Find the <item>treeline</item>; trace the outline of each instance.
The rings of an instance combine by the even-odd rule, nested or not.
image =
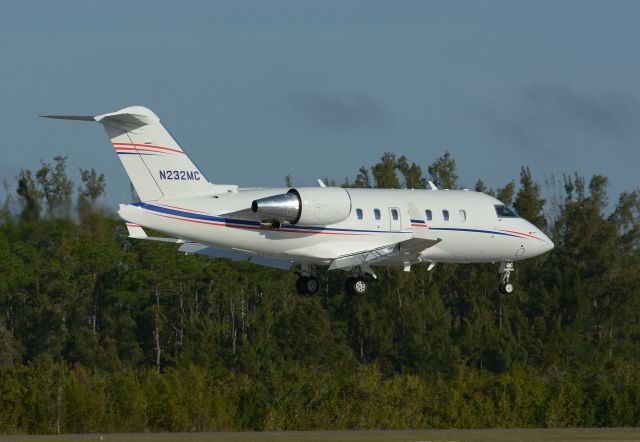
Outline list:
[[[79,188],[68,178],[63,156],[35,171],[23,170],[9,189],[0,216],[0,433],[64,433],[119,431],[299,430],[307,429],[615,426],[640,424],[640,258],[640,202],[634,190],[608,202],[605,177],[565,176],[547,203],[528,168],[522,168],[519,179],[492,190],[479,181],[475,188],[494,194],[547,232],[557,246],[550,255],[516,264],[514,295],[500,295],[495,265],[439,265],[431,272],[417,265],[410,274],[397,269],[384,270],[364,298],[344,294],[341,272],[320,272],[324,290],[312,298],[295,295],[294,274],[273,269],[179,254],[172,245],[128,240],[124,224],[98,203],[105,188],[104,177],[92,170],[82,170]],[[424,188],[429,179],[442,188],[458,188],[455,161],[446,153],[423,172],[420,166],[389,153],[371,167],[361,169],[349,186]]]

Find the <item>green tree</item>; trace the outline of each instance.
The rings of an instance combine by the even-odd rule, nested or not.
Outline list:
[[[42,194],[47,202],[48,211],[51,216],[69,216],[71,207],[71,198],[73,190],[73,184],[66,174],[66,157],[62,156],[54,156],[55,166],[52,167],[49,163],[42,162],[42,166],[36,173],[36,181]]]
[[[16,191],[19,197],[22,207],[21,216],[21,220],[32,221],[36,220],[40,217],[42,193],[38,188],[35,180],[30,169],[22,169],[17,178],[17,186]]]
[[[516,195],[513,205],[517,213],[522,217],[529,221],[537,227],[545,230],[547,223],[543,210],[545,203],[545,199],[541,198],[540,193],[540,185],[534,182],[529,167],[522,166],[520,174],[520,187]]]
[[[449,152],[447,151],[427,168],[430,176],[430,180],[439,188],[446,189],[455,189],[458,176],[456,173],[456,166],[455,161]]]
[[[397,177],[396,171],[397,167],[396,155],[387,151],[382,157],[379,163],[375,164],[371,169],[372,174],[375,180],[375,187],[380,188],[399,188],[400,184]]]
[[[397,167],[404,179],[404,187],[411,189],[422,189],[426,187],[426,183],[422,175],[422,171],[420,167],[413,161],[410,166],[407,159],[403,154],[397,161]]]

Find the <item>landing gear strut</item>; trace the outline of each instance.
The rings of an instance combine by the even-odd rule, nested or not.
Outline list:
[[[501,262],[499,273],[502,274],[502,279],[499,285],[499,291],[503,294],[508,294],[512,293],[514,289],[513,285],[509,281],[511,272],[515,271],[514,270],[513,262],[509,261]]]

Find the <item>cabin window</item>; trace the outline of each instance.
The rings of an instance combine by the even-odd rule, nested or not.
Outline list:
[[[518,216],[514,211],[505,205],[495,205],[496,215],[497,213],[498,218],[517,218]]]
[[[399,214],[397,209],[391,209],[391,213],[393,221],[394,220],[398,220],[399,218]]]
[[[432,219],[432,211],[428,209],[426,210],[425,211],[426,219],[427,221],[431,221]]]
[[[466,222],[467,218],[467,215],[465,210],[459,210],[459,218],[461,222]]]
[[[357,219],[362,220],[363,218],[363,213],[362,209],[358,208],[357,207],[356,212]]]
[[[380,220],[381,218],[381,211],[378,209],[374,209],[374,216],[376,220]]]
[[[442,211],[443,218],[445,221],[449,221],[449,211],[445,209],[445,210]]]

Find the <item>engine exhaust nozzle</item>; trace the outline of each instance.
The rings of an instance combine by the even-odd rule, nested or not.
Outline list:
[[[288,222],[294,224],[299,220],[301,211],[301,204],[299,196],[295,193],[291,192],[289,193],[281,194],[255,200],[251,203],[251,208],[254,213],[258,214],[261,220],[270,222],[274,221],[281,222]]]

